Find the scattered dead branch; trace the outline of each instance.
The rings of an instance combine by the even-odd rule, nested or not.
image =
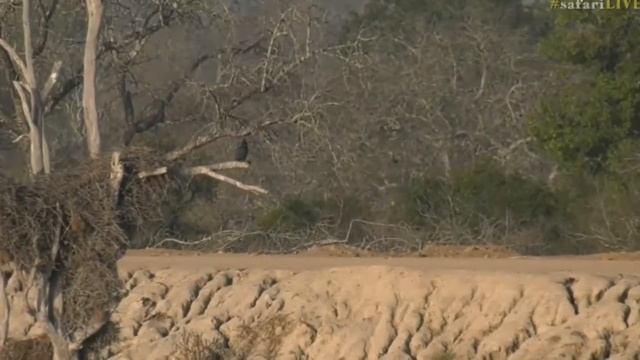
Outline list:
[[[249,164],[245,162],[231,161],[217,164],[190,167],[188,168],[176,169],[180,175],[193,176],[199,176],[197,175],[207,176],[214,179],[234,186],[242,190],[257,194],[268,194],[268,191],[258,186],[248,185],[227,176],[218,173],[215,171],[234,169],[245,169],[249,167]],[[137,174],[138,179],[143,179],[152,177],[165,175],[169,173],[169,169],[166,165],[153,170],[147,171],[142,171]]]
[[[268,194],[268,191],[258,186],[244,184],[236,180],[218,173],[212,170],[207,166],[198,166],[186,170],[186,174],[187,173],[191,175],[204,175],[212,178],[232,185],[240,189],[256,194]]]

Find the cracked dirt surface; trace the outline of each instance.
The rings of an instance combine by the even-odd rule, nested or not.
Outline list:
[[[122,276],[126,283],[127,294],[111,318],[119,328],[118,340],[110,350],[112,359],[178,359],[176,345],[187,330],[219,341],[232,349],[251,349],[244,358],[308,359],[640,359],[640,261],[607,261],[588,258],[485,259],[341,258],[232,255],[166,255],[132,251],[121,262]],[[278,335],[277,347],[260,334],[268,332]],[[11,333],[19,334],[25,322],[14,321]]]

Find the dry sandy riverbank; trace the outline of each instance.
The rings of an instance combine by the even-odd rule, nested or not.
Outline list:
[[[518,359],[603,358],[633,359],[640,356],[640,262],[632,260],[602,260],[622,258],[626,256],[485,259],[481,258],[420,258],[336,257],[321,255],[264,256],[217,254],[197,255],[144,251],[129,253],[120,264],[130,284],[137,284],[121,308],[121,317],[129,329],[142,328],[129,341],[132,346],[120,354],[135,359],[152,350],[156,359],[171,355],[181,327],[219,337],[240,348],[246,347],[247,328],[268,334],[275,319],[287,318],[279,330],[282,342],[275,357],[285,359],[436,359],[447,352],[452,359]],[[171,319],[153,322],[140,319],[142,313],[163,313]],[[144,311],[137,305],[142,297],[150,297],[155,305]],[[265,353],[257,347],[252,355],[258,358]]]
[[[229,348],[226,357],[266,359],[640,359],[640,262],[633,255],[547,258],[419,258],[337,257],[322,255],[262,256],[155,251],[130,251],[119,264],[129,292],[111,319],[120,329],[110,355],[113,359],[179,359],[179,346],[186,332],[220,340]],[[12,335],[23,336],[30,320],[17,318],[12,323]]]

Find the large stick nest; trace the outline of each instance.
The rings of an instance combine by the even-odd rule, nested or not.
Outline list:
[[[175,183],[166,177],[136,178],[138,172],[155,168],[161,165],[161,158],[144,149],[130,149],[121,155],[121,161],[124,167],[124,176],[118,192],[114,192],[110,178],[111,172],[111,158],[106,156],[74,168],[39,177],[28,183],[18,183],[0,175],[0,255],[0,263],[10,260],[17,270],[27,272],[34,268],[41,270],[50,269],[60,276],[64,297],[64,320],[67,330],[72,331],[90,316],[92,310],[106,309],[120,285],[116,273],[116,263],[129,242],[126,229],[134,227],[146,220],[160,216],[160,203],[164,200]],[[60,248],[56,254],[52,250],[57,242]]]

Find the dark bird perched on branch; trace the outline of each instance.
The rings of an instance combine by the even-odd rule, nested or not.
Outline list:
[[[239,161],[244,162],[247,160],[248,153],[249,151],[248,144],[246,140],[247,139],[242,139],[242,140],[238,146],[237,146],[235,154],[235,161]]]

